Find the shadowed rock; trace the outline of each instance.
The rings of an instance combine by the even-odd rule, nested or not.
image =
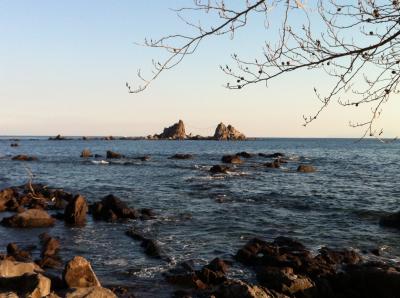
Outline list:
[[[211,167],[209,171],[212,174],[227,174],[230,169],[228,166],[222,165],[215,165]]]
[[[1,224],[8,227],[21,228],[30,228],[49,227],[54,225],[55,219],[50,216],[46,211],[37,209],[31,209],[20,213],[19,213],[10,217],[4,218],[1,222]]]
[[[400,229],[400,211],[398,212],[387,215],[381,217],[379,223],[382,226],[395,228]]]
[[[109,159],[119,159],[124,157],[123,155],[109,150],[106,153],[106,157]]]
[[[66,223],[73,225],[84,225],[86,222],[86,215],[88,211],[88,206],[84,197],[80,195],[76,195],[68,204],[65,208],[64,215],[64,219]]]
[[[105,197],[99,202],[97,202],[91,206],[91,211],[94,218],[98,220],[113,221],[120,219],[136,219],[141,215],[133,208],[129,208],[127,204],[114,195],[109,195]]]
[[[236,155],[235,155],[224,155],[221,160],[223,161],[221,162],[235,164],[240,164],[244,162],[240,159],[240,157]]]
[[[181,159],[179,160],[192,159],[193,157],[193,155],[189,154],[176,154],[172,156],[168,159]]]
[[[182,120],[179,120],[178,123],[176,123],[169,127],[165,128],[164,127],[163,133],[159,134],[160,135],[155,135],[156,138],[163,139],[168,139],[181,140],[186,139],[187,135],[186,137],[185,127],[184,124]]]

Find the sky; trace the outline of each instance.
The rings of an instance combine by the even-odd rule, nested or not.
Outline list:
[[[164,57],[162,52],[137,45],[146,38],[155,38],[174,33],[187,32],[188,28],[181,22],[170,8],[180,7],[189,0],[116,0],[0,0],[0,135],[52,135],[61,134],[66,136],[97,135],[142,136],[161,132],[163,128],[183,119],[187,133],[212,135],[218,123],[231,124],[246,135],[253,137],[360,137],[363,131],[349,127],[349,121],[362,121],[369,118],[369,110],[365,108],[345,108],[334,102],[311,126],[303,127],[303,115],[310,115],[319,108],[319,102],[314,95],[313,88],[328,86],[328,82],[321,74],[312,72],[294,73],[271,82],[267,88],[263,83],[240,90],[229,90],[223,87],[228,78],[219,70],[219,66],[231,63],[230,54],[236,53],[251,57],[260,54],[263,42],[272,36],[263,36],[262,26],[256,24],[237,34],[234,40],[224,37],[204,40],[197,52],[171,71],[163,73],[148,89],[139,94],[129,94],[125,86],[126,81],[135,85],[137,70],[150,71],[152,58]],[[386,106],[379,123],[385,129],[385,136],[392,137],[400,135],[398,121],[399,101],[394,98]]]

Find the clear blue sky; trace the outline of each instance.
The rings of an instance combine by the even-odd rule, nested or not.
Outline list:
[[[136,95],[127,94],[125,81],[134,82],[137,68],[150,69],[152,58],[159,56],[159,52],[135,45],[146,37],[159,37],[166,34],[186,31],[185,27],[169,9],[191,1],[176,1],[154,0],[141,1],[123,0],[114,1],[96,0],[0,0],[0,135],[54,135],[60,133],[64,135],[145,135],[160,132],[164,127],[182,118],[187,126],[187,131],[196,134],[211,135],[218,122],[230,123],[249,136],[328,137],[358,137],[362,132],[348,127],[348,120],[366,120],[368,110],[360,116],[359,110],[346,109],[335,104],[326,111],[318,121],[305,129],[302,125],[302,114],[312,114],[319,106],[313,92],[314,85],[323,86],[327,83],[317,74],[307,73],[290,75],[272,82],[268,88],[260,85],[238,91],[227,90],[222,87],[227,80],[217,67],[230,62],[229,55],[233,52],[250,56],[259,54],[264,39],[270,38],[255,24],[239,34],[235,40],[213,38],[204,42],[197,53],[171,72],[165,73],[146,92]],[[387,107],[381,121],[387,136],[399,136],[398,113],[400,105],[393,101]]]

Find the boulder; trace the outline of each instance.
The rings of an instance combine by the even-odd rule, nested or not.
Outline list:
[[[168,139],[181,140],[186,138],[185,126],[182,120],[179,120],[178,123],[176,123],[169,127],[165,128],[164,129],[163,133],[155,136],[159,139]]]
[[[240,164],[244,162],[240,159],[240,157],[236,155],[235,155],[224,155],[221,160],[223,161],[221,162],[235,164]]]
[[[97,202],[91,206],[91,211],[94,219],[101,220],[110,221],[114,221],[118,219],[135,219],[140,216],[138,212],[133,208],[129,208],[127,204],[115,196],[110,194],[102,199],[100,202]]]
[[[19,248],[17,244],[13,243],[9,243],[7,246],[7,258],[10,259],[20,262],[30,262],[32,257],[30,251],[26,251]]]
[[[211,167],[209,171],[212,174],[227,174],[230,169],[228,166],[222,165],[215,165]]]
[[[14,199],[18,197],[18,194],[16,190],[11,188],[7,188],[0,191],[0,212],[2,211],[6,211],[8,208],[9,202]]]
[[[13,277],[20,276],[25,274],[42,273],[43,273],[43,271],[39,266],[34,263],[17,262],[9,260],[3,260],[1,261],[0,262],[0,277]]]
[[[381,217],[379,223],[382,226],[395,228],[400,229],[400,211],[387,215]]]
[[[89,158],[93,156],[90,150],[88,149],[84,149],[81,153],[80,157],[85,158]]]
[[[106,157],[109,159],[119,159],[125,156],[123,156],[123,155],[109,150],[106,153]]]
[[[9,277],[0,277],[0,288],[2,292],[11,292],[15,294],[20,297],[24,297],[37,298],[44,297],[50,294],[51,282],[48,278],[40,274],[28,273],[19,276]]]
[[[42,244],[41,255],[41,259],[38,264],[43,268],[58,268],[62,265],[61,260],[58,254],[60,247],[60,242],[57,238],[52,237],[46,233],[44,233],[39,236]]]
[[[88,211],[88,206],[84,197],[80,195],[76,195],[67,205],[65,208],[64,215],[64,219],[66,223],[73,225],[84,225],[86,222],[86,215]]]
[[[181,159],[179,160],[192,159],[193,157],[193,155],[189,154],[176,154],[172,156],[168,159]]]
[[[220,286],[217,291],[217,297],[222,298],[272,298],[268,290],[260,286],[252,285],[244,282],[240,280],[229,280]],[[282,297],[284,296],[279,296]]]
[[[75,288],[71,289],[66,293],[65,298],[117,298],[117,296],[110,290],[102,287],[96,286],[95,287]]]
[[[37,159],[37,158],[33,156],[23,155],[17,155],[13,157],[12,156],[12,160],[21,161],[36,161]]]
[[[55,219],[50,216],[46,211],[38,209],[29,209],[29,210],[16,214],[10,217],[3,218],[1,224],[8,227],[21,228],[30,228],[49,227],[54,225]]]
[[[102,287],[90,264],[86,259],[80,256],[76,256],[67,263],[63,272],[63,279],[69,288],[77,288],[98,287]]]
[[[217,127],[214,134],[214,139],[219,140],[244,140],[246,139],[245,135],[236,130],[233,126],[230,125],[226,126],[221,122]]]
[[[298,166],[297,171],[297,172],[306,173],[311,173],[316,171],[315,167],[311,166],[313,165],[302,164]]]

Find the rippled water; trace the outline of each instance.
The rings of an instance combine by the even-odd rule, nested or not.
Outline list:
[[[78,140],[56,141],[21,139],[19,147],[11,148],[9,139],[0,141],[0,187],[24,184],[27,180],[27,165],[35,175],[35,181],[85,195],[91,203],[111,193],[126,201],[134,208],[153,208],[159,216],[155,220],[120,223],[90,222],[83,228],[68,228],[61,221],[52,229],[13,230],[0,227],[0,247],[4,250],[7,243],[14,241],[21,245],[38,244],[37,235],[44,231],[61,238],[63,259],[79,254],[89,259],[104,285],[130,285],[142,297],[168,296],[173,288],[165,283],[161,273],[179,261],[193,259],[201,264],[217,256],[228,258],[251,237],[260,236],[269,239],[283,235],[297,238],[310,248],[315,249],[323,245],[335,247],[351,247],[361,250],[387,246],[386,256],[397,258],[400,254],[400,231],[379,227],[378,222],[380,215],[399,210],[400,192],[399,184],[400,174],[399,166],[400,148],[399,143],[382,144],[374,140],[361,141],[338,139],[270,139],[239,142],[187,141],[87,141]],[[236,166],[236,172],[227,176],[210,176],[207,169],[219,163],[222,155],[241,151],[256,153],[284,152],[291,160],[281,169],[268,169],[260,165],[270,160],[259,156],[246,160],[244,164]],[[130,227],[138,227],[161,243],[163,250],[173,259],[171,263],[146,257],[138,243],[123,234]],[[94,153],[105,155],[106,150],[117,151],[129,157],[151,155],[151,161],[141,161],[130,158],[105,165],[83,160],[79,155],[84,148],[89,148]],[[311,163],[319,169],[316,173],[302,174],[294,172],[299,163]],[[40,160],[33,162],[11,161],[11,155],[28,154],[37,156]],[[167,158],[176,153],[188,153],[196,155],[192,160],[173,160]],[[239,267],[233,270],[233,275],[245,275]]]

